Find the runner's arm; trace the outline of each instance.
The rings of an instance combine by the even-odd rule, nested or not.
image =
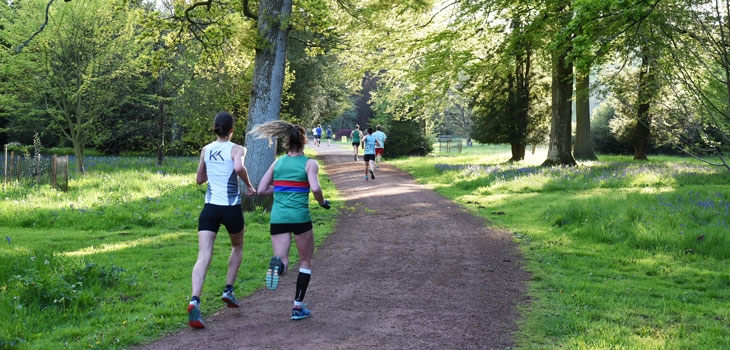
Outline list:
[[[251,196],[256,193],[256,189],[251,184],[247,170],[244,164],[244,158],[246,154],[247,150],[245,147],[239,145],[235,145],[232,154],[232,158],[234,162],[234,169],[236,173],[246,186],[247,191],[244,195]]]
[[[266,172],[262,178],[258,186],[258,195],[270,195],[274,193],[273,186],[273,171],[276,160]]]
[[[208,180],[207,175],[206,165],[204,161],[205,150],[205,146],[201,151],[201,153],[198,168],[197,167],[196,181],[198,185],[205,183]]]
[[[306,162],[305,168],[308,178],[308,180],[312,194],[319,204],[324,207],[325,201],[318,177],[318,164],[316,160],[311,159]]]

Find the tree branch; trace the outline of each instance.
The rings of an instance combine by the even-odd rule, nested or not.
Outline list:
[[[249,1],[247,0],[243,0],[242,9],[243,7],[243,12],[245,16],[250,18],[254,20],[258,20],[258,16],[252,12],[249,8]]]
[[[204,1],[196,2],[190,5],[189,7],[185,9],[184,14],[185,19],[190,23],[196,25],[202,24],[195,21],[189,16],[189,13],[196,8],[200,6],[206,6],[206,10],[210,11],[210,8],[214,0],[207,0],[209,1]]]
[[[43,23],[37,31],[31,35],[31,37],[14,49],[16,53],[20,53],[23,48],[36,36],[43,31],[44,27],[47,25],[49,18],[49,11],[51,4],[55,1],[53,0],[49,0],[49,1],[46,7],[45,14],[45,19]],[[67,2],[71,0],[63,0]]]
[[[448,8],[457,4],[459,2],[455,0],[456,1],[451,2],[451,3],[444,6],[431,16],[431,18],[425,23],[421,25],[419,25],[419,28],[424,28],[430,24],[435,18],[437,16]]]

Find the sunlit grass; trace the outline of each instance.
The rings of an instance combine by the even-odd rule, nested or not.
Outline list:
[[[634,162],[629,157],[601,156],[598,162],[581,162],[578,167],[539,168],[546,153],[527,154],[525,162],[505,163],[511,157],[507,147],[479,145],[459,153],[439,154],[430,157],[393,160],[388,162],[409,171],[420,182],[461,203],[496,226],[512,232],[527,261],[527,268],[532,274],[529,291],[531,303],[523,306],[521,327],[517,341],[520,348],[637,349],[709,349],[730,348],[730,294],[726,293],[730,285],[730,240],[728,236],[730,216],[730,174],[720,168],[712,168],[694,160],[675,157],[652,157],[646,162]]]
[[[166,166],[158,167],[153,157],[89,157],[86,163],[89,171],[83,176],[72,172],[68,192],[61,192],[46,186],[24,187],[12,185],[3,190],[0,202],[0,240],[0,306],[6,313],[0,327],[0,348],[44,349],[59,348],[123,348],[161,336],[187,325],[185,311],[190,292],[190,274],[197,255],[197,217],[202,207],[206,187],[194,183],[197,157],[167,159]],[[267,212],[245,213],[246,229],[243,263],[236,282],[236,295],[242,297],[264,286],[263,278],[271,253]],[[215,252],[203,291],[202,300],[204,318],[222,308],[219,298],[224,283],[230,242],[224,228],[216,241]],[[312,203],[316,243],[320,242],[333,230],[339,199],[321,166],[321,182],[328,199],[335,204],[332,210],[322,210]],[[294,253],[291,260],[295,263],[298,257]]]

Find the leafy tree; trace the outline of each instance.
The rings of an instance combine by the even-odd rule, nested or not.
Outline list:
[[[730,136],[730,54],[729,50],[730,21],[728,16],[730,5],[727,1],[712,0],[691,2],[681,14],[674,16],[666,23],[675,23],[679,28],[671,28],[663,32],[670,48],[667,52],[670,64],[660,66],[661,77],[668,81],[667,85],[672,87],[670,94],[677,100],[683,102],[679,105],[682,117],[678,119],[678,124],[694,126],[680,136],[679,147],[688,154],[709,164],[730,169],[728,162]]]
[[[40,59],[37,55],[28,55],[15,50],[21,43],[29,38],[43,20],[41,15],[33,15],[42,13],[40,6],[32,6],[34,3],[16,2],[11,6],[3,0],[0,4],[0,138],[3,144],[12,141],[27,144],[32,143],[31,136],[34,131],[39,131],[38,126],[47,124],[42,122],[20,123],[21,118],[29,118],[29,114],[37,114],[32,109],[32,100],[38,88],[35,84],[36,80],[26,82],[27,78],[36,75],[32,73],[39,69]]]
[[[591,124],[591,132],[596,151],[607,154],[629,154],[632,150],[628,144],[620,142],[616,137],[611,126],[616,124],[612,121],[617,117],[614,109],[609,102],[603,102],[595,110],[593,116],[593,120]]]
[[[98,122],[118,108],[130,81],[135,74],[128,62],[134,53],[127,44],[134,40],[130,24],[133,14],[121,1],[110,2],[97,0],[58,5],[48,2],[44,7],[48,12],[43,11],[41,1],[24,2],[17,13],[22,16],[13,25],[12,32],[18,37],[35,38],[35,40],[26,39],[13,56],[8,62],[7,71],[15,86],[9,91],[15,102],[11,104],[17,108],[13,124],[39,125],[47,132],[58,133],[74,146],[77,170],[83,173],[84,148],[94,143],[99,134]],[[23,25],[45,15],[47,22],[39,21],[46,30],[38,30],[29,36]],[[37,23],[31,28],[39,28]]]
[[[122,3],[105,1],[76,2],[71,6],[64,6],[58,9],[57,16],[52,18],[54,30],[44,33],[45,77],[44,83],[47,87],[44,91],[44,96],[49,102],[49,111],[56,126],[63,136],[70,141],[74,149],[77,171],[84,173],[84,148],[97,137],[95,127],[102,116],[112,114],[120,107],[120,95],[129,85],[129,78],[135,75],[130,64],[135,53],[130,50],[128,43],[135,39],[127,21],[130,14]]]
[[[287,120],[306,126],[313,125],[317,123],[329,123],[346,110],[352,107],[352,101],[349,96],[350,92],[344,79],[343,68],[336,55],[326,52],[319,54],[312,54],[308,52],[306,43],[298,40],[293,40],[288,52],[289,66],[294,78],[287,90],[291,97],[283,108],[282,113],[287,115]]]
[[[233,139],[240,143],[244,142],[251,85],[251,68],[253,61],[251,51],[255,43],[255,23],[245,18],[238,2],[230,1],[201,1],[191,2],[174,1],[163,3],[164,7],[159,12],[147,17],[144,22],[145,34],[153,38],[155,48],[149,55],[150,74],[157,80],[156,86],[157,126],[156,131],[158,163],[163,163],[166,152],[170,151],[175,154],[194,154],[209,141],[211,129],[211,111],[228,110],[236,116],[236,132]]]
[[[376,117],[370,121],[368,127],[375,129],[375,125],[381,125],[382,131],[388,135],[384,156],[392,158],[403,156],[424,156],[430,153],[433,149],[431,134],[432,127],[427,126],[427,118],[417,119],[398,118],[388,113],[392,110],[399,110],[407,107],[402,105],[398,106],[390,106],[389,103],[403,103],[403,100],[391,100],[379,99],[377,103],[372,106]],[[387,88],[383,88],[380,93],[390,94]],[[360,130],[366,130],[366,126],[362,125]]]
[[[472,79],[479,82],[474,99],[474,112],[475,120],[472,135],[477,141],[484,143],[510,143],[512,151],[511,161],[518,161],[524,159],[526,145],[543,138],[535,134],[542,131],[540,127],[544,122],[545,114],[540,112],[538,107],[541,97],[539,88],[534,88],[539,82],[540,73],[535,73],[536,61],[534,57],[536,43],[530,34],[531,29],[526,27],[522,20],[528,15],[515,13],[511,19],[510,34],[502,45],[498,47],[499,52],[491,62],[492,74]],[[476,70],[474,74],[480,74]]]

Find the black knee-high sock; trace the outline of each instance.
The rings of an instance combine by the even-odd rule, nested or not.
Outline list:
[[[300,268],[297,280],[296,288],[295,301],[298,302],[302,302],[305,296],[308,285],[310,281],[311,275],[311,270],[307,269]]]

